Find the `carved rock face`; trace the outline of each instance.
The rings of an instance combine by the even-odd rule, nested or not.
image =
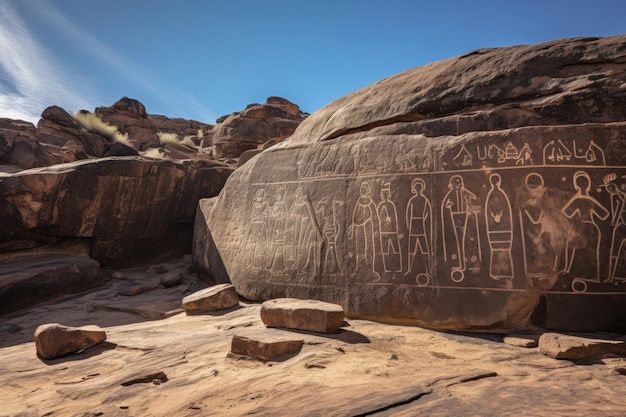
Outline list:
[[[194,253],[199,264],[209,262],[218,281],[230,279],[241,295],[252,300],[282,297],[314,298],[342,305],[348,315],[418,323],[429,326],[457,328],[539,326],[575,330],[622,329],[626,324],[626,153],[626,108],[624,100],[626,37],[607,38],[562,40],[540,45],[484,50],[404,72],[331,103],[308,118],[288,141],[267,150],[236,171],[209,210],[201,211],[211,235],[204,254]]]

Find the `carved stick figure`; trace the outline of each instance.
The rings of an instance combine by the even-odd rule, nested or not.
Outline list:
[[[450,189],[443,199],[442,206],[442,219],[444,259],[447,262],[452,261],[455,263],[451,269],[451,277],[454,282],[462,282],[466,268],[466,235],[468,228],[468,222],[470,215],[474,215],[472,203],[476,200],[476,196],[465,188],[463,178],[459,175],[455,175],[450,178],[448,188]],[[452,242],[448,241],[446,233],[452,232],[453,238]]]
[[[416,178],[412,181],[411,188],[412,196],[407,205],[406,214],[406,223],[409,231],[408,246],[407,275],[410,273],[415,274],[418,285],[427,285],[432,275],[431,249],[432,223],[432,207],[430,201],[423,193],[426,187],[425,181],[420,178]],[[421,263],[416,263],[416,260],[421,260]]]
[[[251,258],[249,262],[249,267],[256,270],[264,269],[264,261],[265,246],[268,240],[268,233],[267,229],[269,217],[269,207],[265,199],[265,190],[262,188],[256,191],[251,214],[251,237],[250,241],[252,246],[251,249]]]
[[[591,186],[591,180],[587,172],[579,171],[574,174],[573,183],[576,193],[566,204],[562,210],[563,214],[574,221],[575,229],[571,230],[566,243],[565,258],[565,269],[561,272],[570,273],[577,257],[577,251],[584,251],[584,255],[574,271],[576,277],[571,284],[574,291],[585,291],[587,287],[586,282],[600,282],[600,266],[599,262],[601,231],[595,219],[606,220],[610,213],[595,199],[589,193]]]
[[[499,174],[492,174],[489,179],[491,188],[487,195],[485,202],[485,219],[487,230],[487,236],[491,252],[490,267],[490,276],[495,279],[513,279],[513,271],[511,251],[513,237],[512,214],[511,206],[508,197],[500,187],[502,180]]]
[[[400,241],[398,229],[398,221],[396,207],[394,203],[390,201],[390,194],[391,192],[389,183],[385,183],[380,191],[382,200],[379,204],[377,208],[379,223],[381,249],[382,253],[383,265],[385,272],[402,272],[402,258],[400,246]]]
[[[360,196],[355,205],[352,218],[352,233],[356,247],[356,260],[355,271],[359,271],[363,267],[374,272],[380,278],[374,269],[375,257],[374,234],[374,222],[377,215],[376,207],[370,196],[370,186],[367,182],[363,182],[360,187]]]

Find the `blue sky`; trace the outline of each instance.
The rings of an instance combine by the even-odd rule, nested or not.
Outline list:
[[[243,109],[248,103],[263,102],[270,95],[282,96],[299,105],[303,111],[312,112],[337,98],[398,72],[480,48],[536,43],[564,37],[617,35],[626,33],[626,2],[619,0],[510,0],[491,1],[413,0],[237,0],[111,0],[103,1],[73,0],[0,0],[0,116],[35,121],[47,106],[58,105],[69,111],[109,106],[123,96],[139,99],[150,113],[214,123],[217,117]]]

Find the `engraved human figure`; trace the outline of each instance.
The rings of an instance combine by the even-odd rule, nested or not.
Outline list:
[[[351,234],[354,239],[356,252],[356,258],[355,271],[366,270],[371,270],[379,277],[374,269],[375,259],[374,224],[377,215],[376,210],[376,206],[370,196],[371,191],[370,186],[367,182],[363,182],[360,187],[360,195],[355,205],[352,218]]]
[[[264,257],[265,249],[268,239],[268,231],[269,207],[266,201],[265,189],[261,188],[256,191],[252,208],[251,217],[250,242],[251,246],[250,251],[250,260],[248,266],[255,270],[260,270],[264,268]]]
[[[284,200],[285,192],[285,187],[281,186],[276,190],[276,200],[271,209],[271,214],[270,221],[272,226],[271,229],[271,258],[268,267],[269,270],[275,272],[284,272],[285,268],[285,236],[286,214],[286,205]]]
[[[429,199],[423,194],[426,187],[424,180],[420,178],[415,178],[412,182],[411,187],[411,191],[413,195],[407,204],[406,215],[406,222],[409,233],[408,244],[407,274],[411,273],[415,274],[417,283],[421,285],[427,285],[432,275],[431,249],[432,223],[432,208]]]
[[[323,252],[321,257],[322,261],[323,272],[331,276],[340,273],[339,261],[338,260],[336,240],[339,232],[340,226],[336,219],[335,212],[335,207],[343,202],[333,201],[332,205],[329,207],[328,197],[325,197],[316,204],[316,209],[317,217],[321,226],[323,243],[322,250]]]
[[[565,267],[561,273],[574,273],[575,277],[572,283],[572,290],[577,291],[585,291],[587,287],[587,282],[600,282],[600,268],[599,259],[600,253],[601,231],[597,223],[597,219],[603,220],[607,219],[610,213],[595,199],[589,194],[591,187],[591,180],[587,172],[579,171],[573,175],[573,183],[576,193],[566,204],[562,210],[563,214],[573,222],[566,244],[565,257]]]
[[[293,263],[292,268],[297,271],[308,272],[315,272],[318,264],[317,255],[317,243],[318,233],[312,208],[309,201],[302,188],[298,187],[295,192],[295,199],[291,206],[290,213],[294,227]]]
[[[387,272],[402,272],[402,254],[401,254],[397,212],[395,204],[390,199],[391,191],[389,183],[385,183],[381,189],[380,193],[382,201],[378,205],[377,210],[379,222],[380,241],[384,271]]]
[[[488,193],[485,202],[485,222],[487,230],[487,235],[491,253],[490,264],[490,276],[495,279],[513,279],[513,269],[511,252],[513,237],[512,211],[510,202],[508,197],[501,188],[502,180],[500,174],[492,174],[489,178],[491,188]]]
[[[530,173],[525,178],[525,182],[518,196],[520,203],[519,209],[520,229],[522,239],[525,274],[528,282],[532,283],[538,279],[550,283],[558,278],[559,255],[562,248],[560,233],[557,233],[558,225],[566,221],[560,213],[560,207],[553,207],[554,204],[548,194],[548,190],[544,185],[544,178],[539,173]]]
[[[442,213],[443,244],[444,254],[444,260],[448,262],[452,261],[451,276],[452,280],[456,282],[461,282],[464,278],[464,274],[467,269],[467,247],[468,229],[470,217],[476,222],[476,218],[473,205],[477,197],[464,187],[464,183],[463,178],[459,175],[453,175],[450,179],[448,187],[449,189],[448,193],[444,196],[441,209]],[[472,229],[477,230],[476,225],[472,224]],[[471,239],[477,239],[478,235],[474,235]],[[476,259],[472,259],[473,264]],[[480,257],[480,251],[477,256]]]
[[[616,279],[622,280],[626,279],[626,277],[622,277],[616,276],[618,265],[624,261],[623,253],[626,246],[626,193],[622,190],[612,181],[618,177],[614,174],[609,174],[604,179],[604,184],[600,187],[605,187],[610,196],[611,222],[613,229],[611,241],[609,269],[608,277],[604,282],[612,282]]]

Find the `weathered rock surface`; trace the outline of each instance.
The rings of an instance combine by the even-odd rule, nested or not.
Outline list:
[[[13,260],[0,263],[0,314],[22,309],[52,299],[89,290],[104,284],[99,263],[86,257],[69,256],[54,254]]]
[[[239,299],[234,287],[229,284],[219,284],[196,292],[183,298],[182,303],[183,309],[189,314],[197,314],[216,311],[230,308],[239,304]]]
[[[577,330],[623,329],[626,325],[626,194],[623,190],[626,160],[626,36],[559,40],[538,45],[479,50],[395,75],[333,102],[307,118],[289,139],[263,152],[238,169],[205,217],[211,237],[202,249],[214,254],[193,252],[199,261],[213,259],[212,273],[216,280],[230,280],[242,296],[253,301],[284,297],[317,299],[342,305],[348,316],[410,322],[445,328],[522,328],[534,325],[550,329]]]
[[[265,104],[251,104],[244,110],[219,119],[211,131],[212,143],[214,147],[214,155],[216,159],[223,158],[237,158],[247,150],[254,149],[271,140],[279,142],[290,136],[298,126],[308,115],[300,110],[298,106],[285,99],[278,97],[269,97]]]
[[[93,325],[78,327],[70,327],[55,323],[40,325],[34,333],[34,341],[36,348],[37,355],[44,359],[54,359],[61,356],[90,348],[106,340],[106,332],[97,326]]]
[[[608,354],[616,354],[626,356],[626,343],[624,340],[604,339],[600,339],[552,333],[543,333],[539,339],[538,347],[540,352],[547,356],[557,359],[577,360],[588,359]]]
[[[198,138],[200,132],[202,137],[206,136],[213,127],[213,125],[194,120],[190,120],[179,118],[169,118],[163,115],[157,115],[149,114],[148,118],[157,130],[158,131],[181,134],[184,136],[196,136]]]
[[[101,117],[107,123],[117,126],[121,134],[128,134],[128,138],[135,148],[139,150],[144,150],[147,144],[158,143],[157,130],[149,119],[144,105],[137,100],[126,97],[124,97],[109,107],[99,107],[95,109],[95,113]]]
[[[127,264],[165,253],[181,255],[190,251],[196,205],[200,198],[217,195],[233,169],[214,161],[173,161],[137,157],[114,157],[88,160],[17,172],[0,177],[0,259],[21,251],[53,247],[56,252],[63,252],[70,242],[82,244],[82,249],[103,265],[114,264]]]
[[[626,387],[624,373],[626,357],[605,357],[579,365],[546,357],[534,349],[521,348],[494,341],[488,334],[439,332],[411,326],[398,326],[348,318],[344,332],[324,335],[305,333],[296,334],[305,341],[298,354],[267,363],[228,356],[234,335],[246,335],[248,331],[268,331],[260,319],[260,304],[242,303],[242,308],[219,315],[190,316],[179,314],[157,321],[148,321],[139,315],[110,310],[90,310],[94,303],[125,303],[128,309],[147,304],[162,308],[171,304],[173,294],[179,306],[182,286],[168,290],[160,289],[132,298],[112,299],[120,280],[108,280],[104,288],[0,317],[0,415],[15,416],[69,415],[77,417],[86,413],[109,415],[200,415],[241,416],[314,415],[333,416],[366,415],[476,415],[589,416],[614,416],[623,414]],[[58,322],[73,326],[94,324],[106,330],[107,341],[84,352],[44,362],[36,358],[32,336],[39,323]],[[122,271],[126,279],[144,279],[145,269]]]
[[[231,352],[237,354],[249,356],[261,360],[273,360],[281,356],[296,352],[301,349],[304,341],[302,337],[292,333],[270,329],[265,329],[262,331],[250,331],[233,335],[231,346]]]
[[[337,331],[341,325],[345,316],[343,308],[339,305],[315,300],[304,300],[289,298],[283,298],[265,301],[261,307],[261,320],[269,327],[279,327],[325,333],[333,333]]]

